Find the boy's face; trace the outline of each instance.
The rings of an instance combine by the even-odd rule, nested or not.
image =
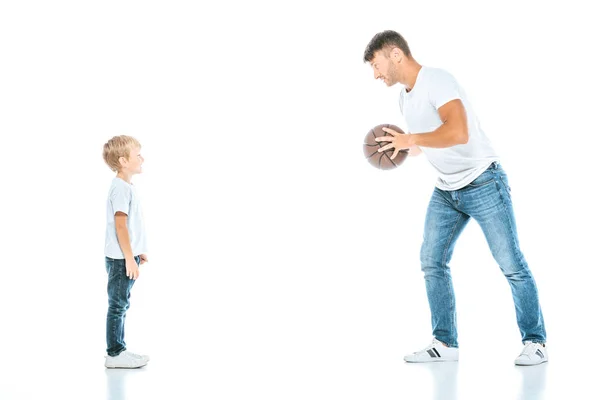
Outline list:
[[[144,159],[141,154],[141,148],[137,147],[138,148],[134,148],[130,151],[129,160],[127,160],[123,156],[120,161],[123,167],[123,171],[132,174],[138,174],[142,172],[142,166]]]

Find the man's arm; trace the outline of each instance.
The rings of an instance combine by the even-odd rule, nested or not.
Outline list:
[[[445,148],[468,143],[468,129],[466,113],[463,103],[460,99],[455,99],[450,101],[439,108],[438,112],[443,123],[439,128],[432,132],[409,135],[409,144],[419,146],[433,148]]]

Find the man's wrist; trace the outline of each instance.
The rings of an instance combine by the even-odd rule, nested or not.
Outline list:
[[[417,137],[415,135],[408,133],[407,132],[408,138],[407,137],[408,144],[409,146],[413,146],[417,145],[416,141]]]

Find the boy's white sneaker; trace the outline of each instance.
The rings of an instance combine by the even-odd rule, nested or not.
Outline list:
[[[148,361],[140,356],[130,352],[124,351],[118,355],[114,357],[109,356],[105,356],[105,368],[138,368],[142,367],[146,365]]]
[[[458,361],[458,348],[451,348],[447,347],[441,342],[434,338],[432,342],[429,346],[422,350],[405,356],[404,359],[407,362],[421,363],[428,362]]]
[[[142,355],[127,351],[126,349],[124,352],[127,353],[133,357],[139,358],[145,360],[146,362],[150,361],[150,357],[147,355]]]
[[[515,365],[527,366],[536,365],[543,363],[548,361],[548,356],[545,344],[530,342],[532,341],[526,341],[525,346],[520,355],[515,359]]]

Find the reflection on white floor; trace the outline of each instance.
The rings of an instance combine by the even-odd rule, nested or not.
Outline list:
[[[457,400],[457,381],[459,364],[455,362],[450,363],[443,363],[427,364],[421,365],[431,373],[431,378],[433,389],[433,394],[432,399],[437,400],[445,399],[450,400]]]
[[[461,365],[460,363],[401,364],[400,369],[405,375],[400,380],[406,385],[397,393],[388,393],[388,398],[405,398],[440,400],[452,400],[476,398],[497,399],[537,400],[555,398],[550,395],[546,395],[546,375],[549,367],[548,363],[532,367],[520,367],[506,366],[494,369],[491,364],[477,372],[478,368],[473,369],[474,375],[468,375],[468,371],[460,371]],[[161,377],[156,376],[152,365],[138,370],[105,370],[107,400],[119,400],[143,398],[153,393],[148,387]],[[179,387],[180,395],[187,395],[192,399],[196,393],[200,397],[208,394],[200,387],[194,386],[194,381],[189,381],[186,391]],[[475,382],[487,381],[485,377],[479,376],[478,373],[488,376],[492,382],[492,386],[487,388]],[[299,378],[298,384],[303,384],[310,391],[310,383]],[[281,398],[294,398],[294,391],[290,389],[289,395]],[[331,398],[315,394],[313,398]],[[240,398],[251,394],[239,392]],[[512,380],[507,379],[508,375],[512,376]]]
[[[543,364],[538,366],[528,367],[513,367],[520,378],[513,381],[504,380],[500,373],[500,369],[486,368],[488,374],[495,377],[496,383],[490,389],[484,389],[485,398],[500,398],[524,400],[534,400],[545,399],[546,375],[548,364]],[[466,388],[459,389],[459,377],[460,363],[411,364],[406,366],[410,368],[427,370],[430,379],[431,393],[420,398],[436,400],[455,400],[469,398],[465,394],[471,391]],[[461,385],[477,387],[471,381],[479,379],[476,374],[471,377],[467,376],[461,376]],[[512,368],[503,368],[504,372],[509,372]],[[509,391],[514,391],[515,395],[511,395]]]
[[[205,359],[197,358],[199,354],[187,353],[188,361],[171,355],[155,354],[152,361],[145,367],[133,370],[103,369],[102,359],[73,366],[64,361],[52,364],[41,362],[34,366],[3,369],[0,387],[0,400],[42,399],[131,400],[161,398],[186,399],[238,399],[249,398],[272,399],[422,399],[427,400],[500,399],[531,400],[575,398],[580,399],[592,399],[595,388],[594,368],[590,365],[570,364],[558,354],[549,363],[531,367],[518,367],[511,364],[513,353],[508,357],[497,357],[495,361],[478,362],[468,353],[457,363],[407,364],[403,362],[400,356],[378,355],[366,358],[359,349],[353,362],[349,362],[350,358],[335,360],[334,354],[325,353],[322,361],[317,359],[311,364],[292,352],[286,363],[277,363],[269,353],[264,359],[254,359],[255,369],[245,364],[252,360],[240,359],[243,366],[221,362],[212,354],[205,354]]]
[[[143,375],[149,373],[145,368],[141,368],[130,370],[110,369],[105,369],[106,379],[106,387],[107,399],[120,400],[125,400],[134,394],[127,392],[128,386],[128,380],[132,381],[137,378],[143,379]],[[131,382],[129,382],[129,383],[131,387]]]
[[[548,367],[547,363],[536,367],[531,367],[517,368],[522,378],[520,388],[521,386],[519,400],[523,400],[528,399],[535,400],[544,398],[546,383],[546,372]]]

